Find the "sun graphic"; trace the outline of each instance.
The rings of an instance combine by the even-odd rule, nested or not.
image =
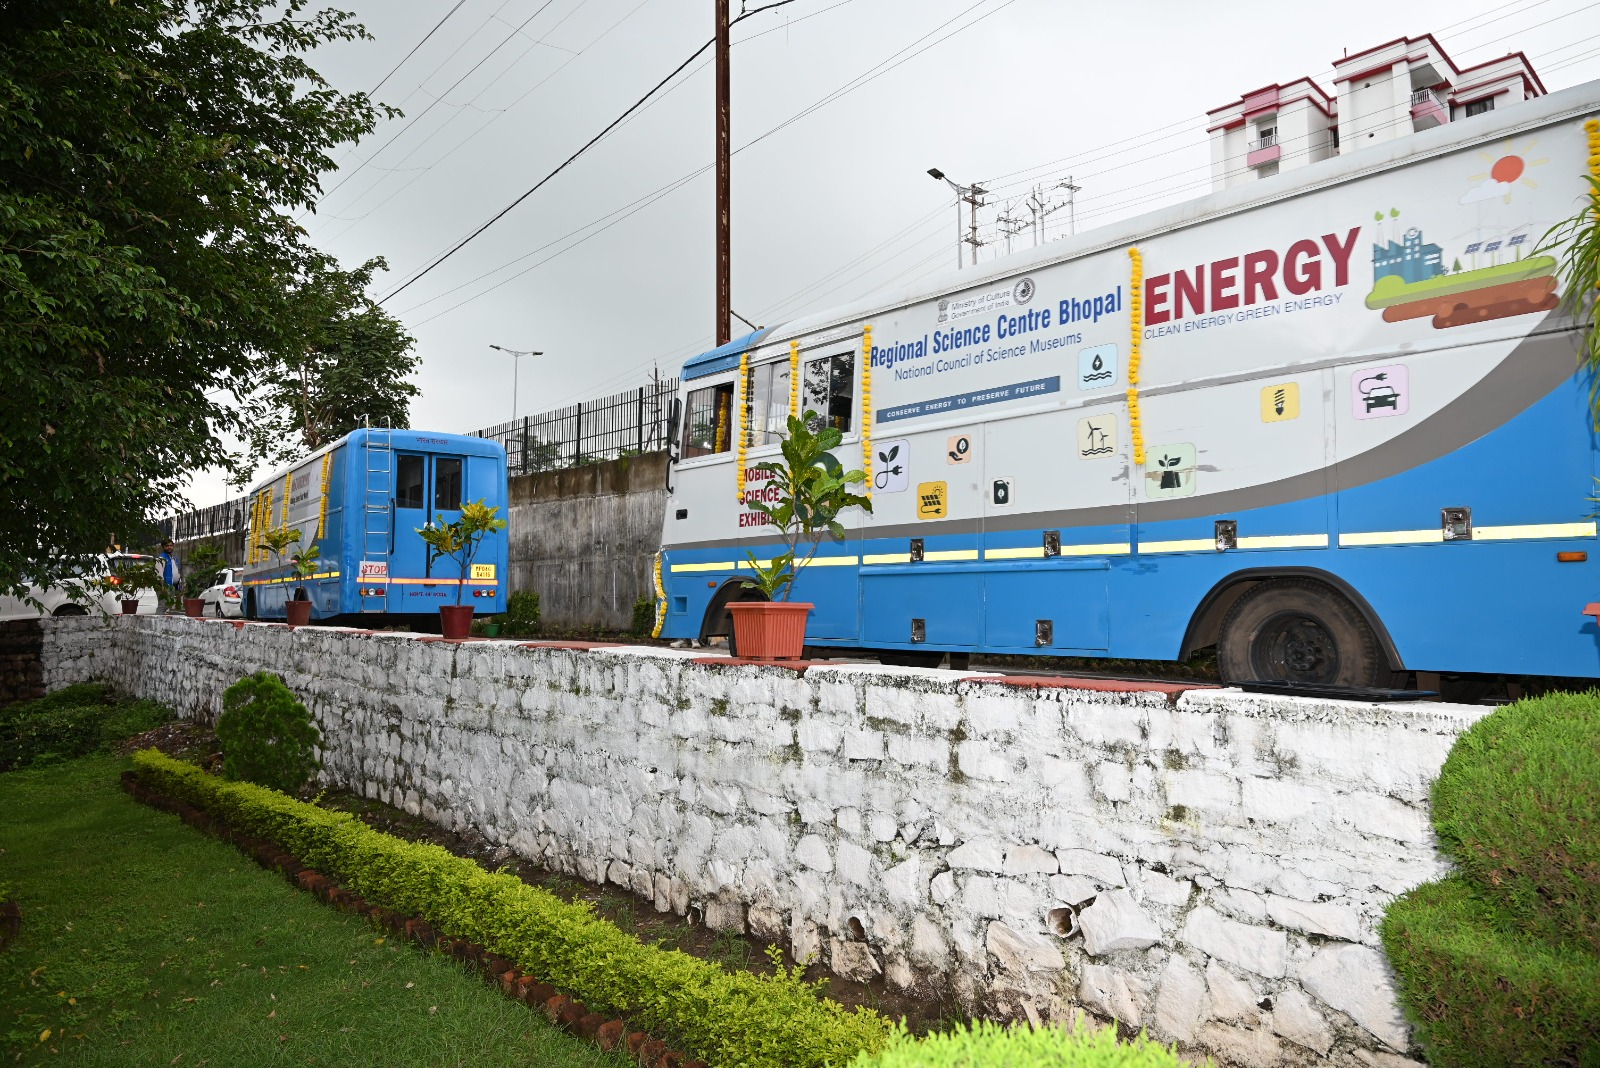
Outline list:
[[[1487,172],[1468,176],[1471,187],[1461,199],[1463,204],[1498,198],[1510,205],[1515,187],[1519,184],[1528,188],[1537,188],[1537,183],[1527,176],[1528,169],[1548,163],[1548,158],[1528,159],[1528,154],[1538,142],[1531,140],[1520,148],[1508,139],[1497,152],[1482,151],[1479,156],[1490,165]]]

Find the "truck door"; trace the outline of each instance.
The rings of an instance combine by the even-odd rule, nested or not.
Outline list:
[[[464,489],[465,457],[397,451],[395,462],[394,508],[395,534],[391,546],[389,604],[390,612],[427,612],[441,604],[454,604],[460,578],[455,561],[445,556],[431,562],[429,548],[416,531],[459,519]]]

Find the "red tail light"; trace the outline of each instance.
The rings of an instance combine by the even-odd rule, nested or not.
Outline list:
[[[223,596],[230,598],[239,596],[239,592],[236,586],[225,586],[223,590]]]

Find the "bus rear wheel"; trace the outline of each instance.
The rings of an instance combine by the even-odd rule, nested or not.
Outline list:
[[[1393,671],[1374,631],[1360,611],[1347,599],[1323,583],[1298,578],[1278,578],[1259,583],[1241,596],[1225,616],[1218,645],[1218,666],[1224,682],[1265,681],[1351,687],[1395,687],[1404,676]]]

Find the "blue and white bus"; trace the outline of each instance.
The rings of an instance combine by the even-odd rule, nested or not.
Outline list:
[[[687,361],[660,567],[664,637],[695,639],[728,632],[726,603],[748,596],[746,553],[769,557],[776,542],[747,501],[764,480],[749,471],[773,454],[791,405],[814,411],[847,434],[838,459],[871,474],[873,513],[851,516],[845,541],[827,541],[796,583],[794,599],[813,602],[807,644],[921,662],[972,652],[1177,660],[1214,645],[1223,677],[1351,687],[1397,685],[1410,672],[1600,677],[1600,636],[1584,605],[1600,599],[1595,516],[1597,441],[1579,329],[1561,309],[1556,259],[1534,250],[1551,225],[1576,213],[1588,189],[1585,120],[1600,112],[1597,82],[1412,135],[1020,253],[898,294],[760,330]]]
[[[301,588],[313,604],[312,619],[321,622],[371,620],[375,616],[408,618],[423,626],[436,623],[438,606],[456,603],[459,586],[462,600],[484,615],[505,611],[509,537],[503,530],[486,537],[469,574],[463,577],[449,557],[430,564],[428,548],[416,530],[458,518],[463,503],[480,500],[505,512],[508,498],[506,456],[500,443],[476,437],[417,430],[372,428],[357,430],[258,484],[247,497],[246,557],[243,570],[244,614],[251,619],[285,619],[285,603]],[[317,571],[308,580],[295,577],[289,565],[261,547],[265,531],[286,528],[302,530],[302,547],[319,546]]]

